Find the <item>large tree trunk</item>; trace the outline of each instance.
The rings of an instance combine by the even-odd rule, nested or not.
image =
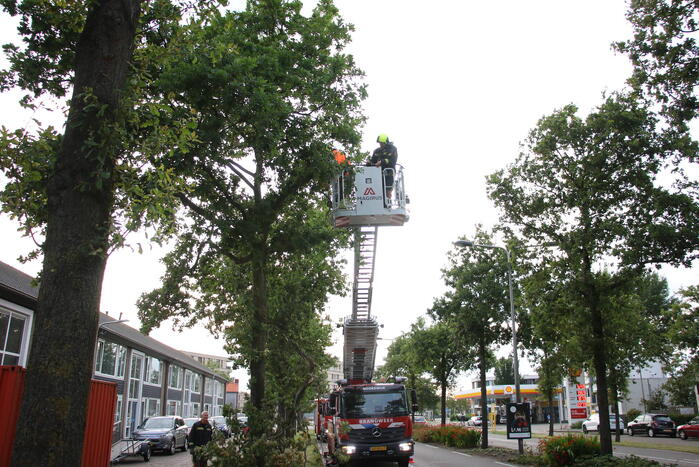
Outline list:
[[[487,408],[487,399],[486,376],[486,344],[482,341],[479,345],[479,367],[480,375],[481,397],[481,415],[482,419],[481,430],[482,434],[481,445],[482,449],[488,449]]]
[[[609,455],[613,454],[609,418],[609,411],[606,360],[604,345],[604,335],[602,317],[596,302],[593,302],[590,307],[593,333],[592,342],[593,358],[596,376],[598,409],[599,417],[599,432],[601,453]]]
[[[440,382],[441,390],[441,394],[440,398],[441,404],[441,426],[445,426],[446,424],[446,399],[447,385],[446,381],[442,381]]]
[[[12,466],[79,466],[81,459],[87,400],[93,368],[93,359],[103,275],[106,264],[113,198],[115,156],[121,142],[114,139],[119,104],[132,57],[136,27],[140,13],[140,0],[103,1],[91,2],[86,22],[76,48],[74,88],[64,137],[56,157],[56,165],[47,185],[48,201],[47,233],[44,248],[44,260],[24,394],[17,427]],[[92,102],[85,101],[90,92]]]
[[[251,403],[255,409],[260,410],[264,409],[266,360],[265,354],[267,350],[268,332],[268,314],[267,281],[265,270],[265,264],[263,256],[258,252],[252,262],[254,309],[254,314],[252,330],[252,354],[250,372],[251,379],[250,384],[251,392],[250,397]],[[251,426],[251,434],[256,437],[262,434],[261,424],[256,423]]]

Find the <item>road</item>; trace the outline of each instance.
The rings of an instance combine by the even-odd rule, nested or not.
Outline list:
[[[411,466],[418,467],[448,467],[452,466],[493,467],[511,466],[516,464],[503,462],[493,458],[473,456],[467,453],[461,453],[449,448],[444,448],[416,442],[414,462]],[[621,456],[632,454],[657,461],[661,463],[676,464],[680,467],[699,467],[699,455],[668,450],[661,450],[636,447],[629,447],[614,445],[614,455]],[[154,453],[149,463],[144,465],[151,467],[191,467],[191,455],[187,452],[179,452],[172,456],[159,453]],[[686,445],[699,446],[699,439],[691,439],[687,441],[682,441],[678,439],[662,438],[633,437],[623,436],[621,440],[626,441],[642,442],[643,440],[654,443],[659,442],[666,444],[684,443]],[[504,435],[489,433],[489,445],[517,450],[517,440],[507,440]],[[132,458],[124,461],[119,465],[143,464],[142,458]],[[526,446],[536,448],[539,439],[526,440]],[[395,467],[396,463],[372,464],[372,467]]]
[[[142,458],[136,457],[128,458],[118,463],[117,465],[142,465],[145,467],[192,467],[192,458],[189,452],[178,452],[173,455],[169,455],[162,453],[153,453],[149,462],[145,464]]]

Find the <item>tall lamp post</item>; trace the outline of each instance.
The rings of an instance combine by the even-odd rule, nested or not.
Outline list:
[[[515,384],[515,395],[517,404],[521,402],[519,368],[517,349],[517,342],[516,319],[513,296],[512,275],[512,271],[510,257],[510,253],[508,249],[502,246],[482,244],[477,244],[471,241],[459,240],[453,243],[455,246],[460,247],[495,249],[504,251],[506,257],[507,265],[508,284],[510,307],[510,314],[512,330],[513,361],[513,365]],[[518,449],[520,454],[523,454],[523,440],[518,438]]]

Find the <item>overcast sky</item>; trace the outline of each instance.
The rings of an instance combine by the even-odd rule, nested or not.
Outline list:
[[[398,162],[405,167],[406,189],[410,199],[411,220],[402,227],[381,227],[379,232],[372,312],[384,326],[380,337],[390,339],[402,334],[444,291],[440,270],[446,263],[446,252],[460,235],[473,235],[475,223],[491,227],[499,217],[485,193],[485,176],[513,162],[521,142],[541,117],[571,102],[586,112],[600,103],[603,92],[621,89],[631,70],[627,57],[613,53],[610,43],[631,37],[631,29],[624,16],[626,7],[622,0],[506,0],[501,2],[380,0],[335,0],[344,18],[356,27],[350,51],[366,74],[369,96],[364,106],[368,121],[363,131],[365,151],[373,151],[377,134],[386,132],[398,148]],[[140,255],[127,249],[114,253],[107,264],[101,309],[128,319],[138,328],[135,303],[140,294],[158,286],[163,267],[158,261],[163,252],[156,248]],[[223,343],[199,329],[178,333],[165,324],[151,335],[175,348],[222,355]],[[2,214],[0,218],[1,260],[33,276],[40,270],[40,263],[19,264],[16,256],[27,252],[32,243],[16,232],[17,226]],[[15,95],[0,95],[2,124],[10,128],[29,125],[32,117],[18,109]],[[692,270],[663,269],[673,291],[697,282],[697,267]],[[327,312],[337,321],[351,313],[350,297],[331,299]],[[337,331],[332,352],[341,358],[341,333]],[[3,17],[2,42],[8,41],[8,19]],[[380,341],[378,361],[384,358],[388,341]],[[346,272],[351,282],[351,261]]]

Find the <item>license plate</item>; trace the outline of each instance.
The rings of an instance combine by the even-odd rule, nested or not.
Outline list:
[[[370,448],[370,451],[385,451],[387,450],[387,446],[375,446]]]

